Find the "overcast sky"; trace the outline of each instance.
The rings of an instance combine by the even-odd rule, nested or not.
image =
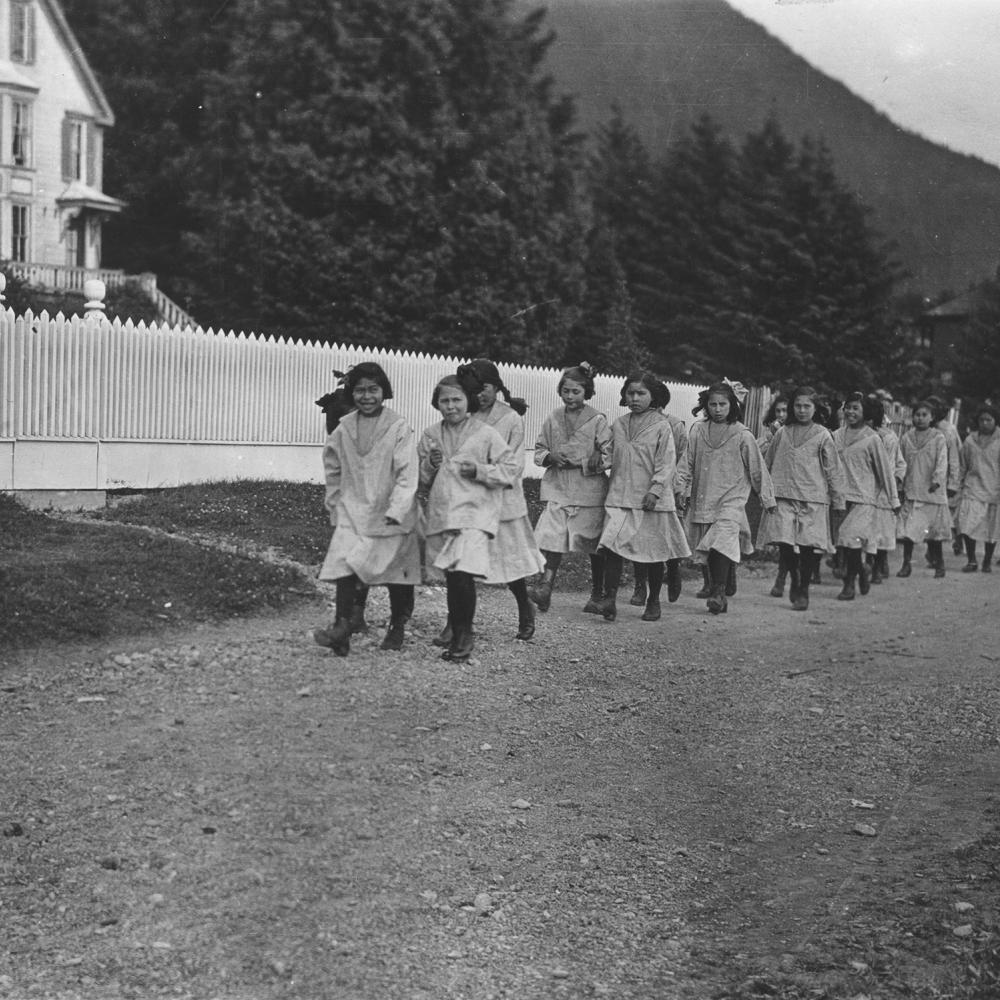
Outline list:
[[[971,154],[1000,166],[1000,0],[727,0],[733,7],[755,20],[815,66],[840,81],[899,124],[958,151]]]

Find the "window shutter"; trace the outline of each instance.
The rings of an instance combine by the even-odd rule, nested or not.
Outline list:
[[[26,30],[27,37],[26,52],[26,62],[32,65],[35,61],[36,55],[36,11],[34,3],[30,3],[27,7],[26,13],[27,17]]]
[[[96,187],[96,126],[92,123],[87,123],[84,127],[86,134],[86,182],[88,186]]]
[[[71,154],[71,135],[72,123],[70,119],[64,118],[62,125],[62,168],[63,180],[68,182],[74,180],[73,171],[73,166]]]

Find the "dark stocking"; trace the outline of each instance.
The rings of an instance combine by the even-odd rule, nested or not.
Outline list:
[[[545,572],[550,575],[551,580],[554,580],[562,561],[563,554],[559,552],[542,551],[543,556],[545,560]]]
[[[663,562],[657,562],[645,564],[635,564],[637,569],[641,565],[646,571],[648,583],[648,596],[647,603],[658,603],[664,576],[665,566]]]
[[[389,584],[387,588],[390,602],[390,617],[392,622],[404,622],[412,616],[414,605],[414,595],[415,587],[411,585]]]
[[[977,544],[976,541],[968,536],[963,536],[964,544],[968,564],[975,564],[977,560],[976,555]]]
[[[794,603],[800,584],[800,574],[799,554],[795,552],[792,545],[784,543],[779,543],[779,564],[787,570],[790,582],[789,593],[790,600]]]
[[[928,543],[928,552],[935,570],[935,578],[943,578],[945,575],[945,571],[943,555],[943,541],[932,541]]]
[[[711,588],[711,593],[708,599],[708,607],[712,614],[724,613],[727,609],[726,587],[729,577],[731,562],[728,558],[716,549],[710,549],[708,556],[708,564]]]
[[[984,544],[984,556],[982,566],[982,571],[988,573],[992,572],[992,567],[996,543],[988,542]]]
[[[476,606],[476,590],[474,578],[468,573],[456,571],[446,573],[447,599],[448,609],[453,635],[451,644],[443,657],[452,660],[467,660],[471,654],[473,646],[472,629]]]
[[[534,606],[529,598],[526,580],[522,578],[508,583],[508,588],[514,595],[518,610],[518,629],[516,635],[518,639],[527,640],[533,637],[535,626]]]
[[[355,575],[351,575],[339,578],[336,582],[336,620],[350,621],[354,605],[358,579]]]

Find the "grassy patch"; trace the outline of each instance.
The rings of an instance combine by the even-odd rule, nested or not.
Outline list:
[[[47,640],[74,640],[147,630],[174,622],[231,617],[269,606],[278,607],[295,598],[306,582],[295,570],[200,547],[180,540],[154,536],[125,527],[93,526],[59,520],[21,507],[12,498],[0,495],[0,648],[24,646]]]
[[[324,488],[317,485],[276,481],[235,480],[185,486],[128,496],[112,497],[112,505],[94,516],[107,520],[155,528],[170,532],[206,533],[226,539],[235,544],[248,543],[254,547],[272,549],[286,558],[309,565],[320,563],[326,551],[330,535],[329,519],[323,506]]]

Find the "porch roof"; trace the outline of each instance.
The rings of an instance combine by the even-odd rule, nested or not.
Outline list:
[[[125,206],[124,202],[103,193],[77,180],[70,183],[56,199],[57,205],[61,208],[89,209],[102,212],[115,214],[121,212]]]

